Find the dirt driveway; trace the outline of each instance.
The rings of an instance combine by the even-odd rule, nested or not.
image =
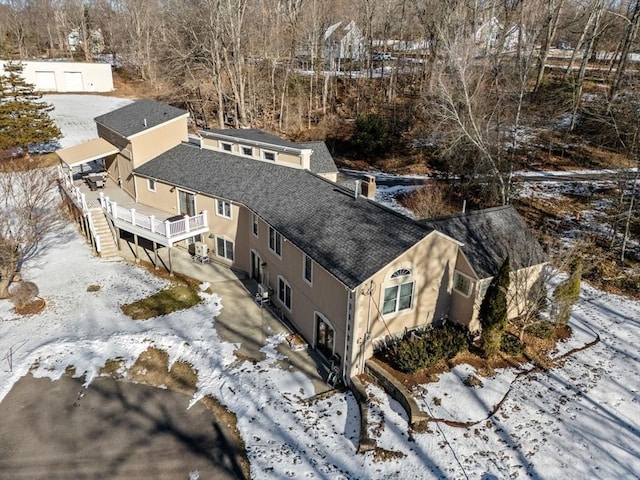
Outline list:
[[[244,478],[228,435],[216,421],[212,413],[199,403],[188,409],[189,397],[171,391],[105,378],[96,378],[87,389],[82,387],[82,380],[64,376],[53,383],[48,379],[37,379],[29,375],[18,381],[0,404],[0,479],[133,479],[229,479]]]

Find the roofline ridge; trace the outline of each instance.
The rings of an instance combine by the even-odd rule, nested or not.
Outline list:
[[[421,222],[426,222],[446,220],[450,219],[468,217],[495,211],[505,210],[511,208],[516,208],[511,204],[506,204],[497,206],[468,211],[439,216],[422,219],[418,220]]]

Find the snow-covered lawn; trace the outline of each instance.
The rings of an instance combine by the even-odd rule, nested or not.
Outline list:
[[[34,375],[58,378],[69,364],[75,366],[76,375],[85,375],[88,384],[108,358],[122,357],[128,367],[143,350],[153,345],[168,351],[170,361],[185,360],[198,370],[198,387],[193,401],[209,393],[238,416],[238,428],[245,442],[253,478],[384,479],[463,478],[636,478],[640,476],[640,436],[639,371],[640,302],[606,294],[585,285],[572,319],[572,328],[581,335],[575,341],[584,343],[595,333],[600,334],[601,342],[564,360],[558,368],[513,380],[513,372],[502,372],[494,381],[486,379],[484,391],[461,388],[459,380],[471,372],[464,366],[442,376],[441,383],[428,385],[425,400],[434,408],[433,397],[441,398],[439,410],[433,414],[477,420],[485,418],[487,408],[510,387],[509,396],[495,416],[468,429],[430,423],[427,432],[410,432],[403,409],[376,386],[368,386],[371,404],[369,432],[387,452],[384,460],[372,453],[356,455],[359,414],[353,395],[342,392],[321,400],[306,401],[314,392],[310,381],[300,372],[278,368],[274,345],[282,341],[281,335],[268,338],[264,348],[267,358],[261,362],[238,361],[232,353],[238,346],[222,341],[216,333],[216,318],[226,299],[203,293],[204,302],[188,310],[145,321],[132,321],[119,310],[121,305],[162,289],[166,282],[131,264],[96,259],[72,225],[39,258],[24,265],[23,276],[37,283],[48,307],[41,315],[17,317],[8,301],[0,301],[0,402],[20,377],[36,364]],[[78,112],[91,118],[98,114],[91,102]],[[88,285],[101,285],[99,291],[87,292]],[[67,126],[71,129],[77,120],[69,118]]]

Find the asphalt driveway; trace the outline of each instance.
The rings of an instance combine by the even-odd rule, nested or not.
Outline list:
[[[183,394],[107,378],[96,378],[86,390],[82,380],[63,376],[60,380],[38,379],[28,374],[18,382],[0,404],[0,479],[197,479],[229,479],[244,478],[236,457],[236,452],[223,426],[219,425],[211,412],[199,403],[188,409],[189,397]]]

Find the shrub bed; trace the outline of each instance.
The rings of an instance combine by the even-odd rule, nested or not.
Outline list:
[[[441,360],[453,358],[459,352],[467,349],[470,341],[470,335],[466,327],[446,323],[441,326],[419,331],[408,332],[389,348],[389,356],[394,367],[403,372],[411,374],[421,369],[431,367]]]

